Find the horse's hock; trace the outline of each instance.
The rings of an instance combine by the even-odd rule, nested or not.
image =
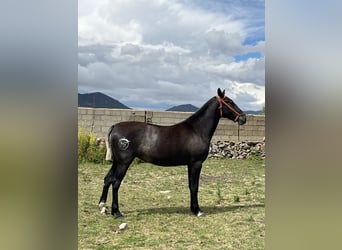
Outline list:
[[[97,108],[88,108],[78,107],[78,125],[87,131],[91,131],[99,138],[105,137],[109,127],[119,122],[126,121],[138,121],[162,125],[170,125],[175,124],[184,120],[194,113],[190,112],[153,111],[113,109]],[[265,135],[265,115],[247,115],[247,123],[241,126],[227,119],[221,119],[212,139],[212,143],[215,143],[219,141],[224,142],[262,142]]]

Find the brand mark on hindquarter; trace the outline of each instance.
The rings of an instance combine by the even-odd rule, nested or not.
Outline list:
[[[125,150],[127,150],[129,146],[130,141],[127,139],[123,137],[124,138],[122,138],[118,141],[118,145],[120,149]]]

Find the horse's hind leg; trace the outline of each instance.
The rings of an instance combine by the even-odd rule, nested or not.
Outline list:
[[[118,197],[118,192],[122,181],[125,175],[130,164],[118,164],[118,165],[115,172],[114,173],[112,181],[112,196],[113,194],[112,207],[111,213],[115,218],[119,218],[123,216],[119,210]]]
[[[104,180],[103,190],[101,195],[100,200],[98,205],[102,214],[106,214],[108,210],[106,204],[108,193],[109,188],[112,183],[113,178],[115,169],[117,164],[115,160],[113,160],[113,163],[111,168],[105,177]]]

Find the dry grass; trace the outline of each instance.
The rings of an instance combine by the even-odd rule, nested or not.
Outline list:
[[[265,225],[265,210],[264,206],[265,196],[265,176],[264,161],[257,158],[245,160],[207,160],[203,165],[200,183],[199,200],[201,208],[207,216],[199,219],[190,213],[189,204],[189,193],[187,181],[187,167],[174,167],[166,168],[154,166],[150,164],[140,164],[131,166],[121,186],[119,193],[119,199],[120,209],[124,216],[124,220],[116,220],[111,216],[104,216],[100,214],[97,205],[102,189],[103,178],[109,169],[110,165],[83,164],[79,166],[79,207],[78,211],[79,221],[79,249],[221,249],[249,249],[253,250],[264,249]],[[118,227],[123,222],[127,223],[129,228],[121,232]],[[108,205],[111,205],[111,192],[109,192]]]

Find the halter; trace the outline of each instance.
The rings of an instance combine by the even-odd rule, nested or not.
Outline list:
[[[231,105],[224,101],[225,96],[222,98],[221,98],[218,96],[216,96],[217,99],[220,105],[218,109],[220,109],[220,118],[224,117],[223,116],[222,105],[223,104],[228,108],[235,114],[236,114],[236,118],[234,119],[234,123],[235,122],[239,119],[240,115]]]

